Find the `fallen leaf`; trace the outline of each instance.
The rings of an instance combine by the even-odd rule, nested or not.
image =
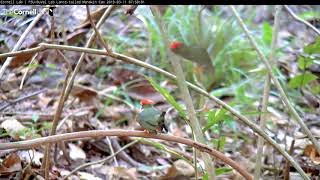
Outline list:
[[[91,10],[90,15],[94,23],[96,23],[97,20],[100,19],[100,18],[103,14],[107,7],[105,6],[103,7],[98,9],[92,12]],[[88,17],[83,21],[75,28],[76,30],[79,29],[85,28],[90,25],[91,25]]]
[[[110,74],[111,79],[113,79],[113,83],[117,85],[123,84],[133,80],[139,79],[139,78],[143,79],[144,77],[136,72],[128,69],[120,68],[114,68]]]
[[[79,29],[77,30],[76,30],[67,35],[67,38],[68,44],[74,44],[78,42],[85,37],[85,34],[89,31],[86,29]]]
[[[78,174],[81,180],[102,180],[102,179],[91,174],[84,172],[79,172],[76,174]]]
[[[20,123],[20,122],[15,119],[8,119],[4,121],[3,121],[0,126],[1,127],[6,130],[6,131],[10,136],[16,140],[19,140],[20,139],[19,135],[19,131],[20,132],[27,128],[26,127]]]
[[[314,145],[312,144],[310,144],[306,146],[304,150],[304,154],[310,158],[313,162],[314,163],[318,165],[320,164],[320,156],[318,152],[317,154],[317,150],[316,150]]]
[[[19,157],[16,153],[12,153],[5,158],[0,166],[0,174],[3,175],[7,175],[14,172],[19,171],[23,170],[22,169],[21,161]]]
[[[41,160],[43,157],[43,153],[37,152],[39,151],[31,150],[23,150],[18,152],[18,156],[24,161],[25,161],[30,164],[31,162],[34,165],[39,166],[37,167],[41,166]]]
[[[169,168],[166,174],[162,177],[159,179],[188,179],[192,176],[193,176],[195,172],[193,166],[188,163],[185,161],[180,159],[180,160],[175,161],[173,165]]]
[[[133,85],[133,86],[127,88],[127,92],[129,96],[133,98],[138,100],[145,99],[149,99],[155,102],[155,103],[162,102],[165,100],[163,96],[157,91],[147,82],[141,82],[141,83]]]
[[[71,91],[71,94],[76,97],[79,98],[80,101],[85,102],[90,102],[95,96],[96,98],[97,92],[95,90],[89,87],[83,86],[84,85],[75,84]]]
[[[79,147],[71,143],[68,144],[68,145],[70,149],[70,150],[69,154],[71,159],[74,160],[82,160],[86,159],[86,153]]]
[[[108,174],[109,175],[109,179],[125,179],[136,180],[137,178],[137,174],[135,173],[137,173],[135,168],[128,168],[130,169],[123,167],[111,167]]]

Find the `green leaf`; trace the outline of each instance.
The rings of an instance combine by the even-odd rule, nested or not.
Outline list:
[[[306,85],[310,82],[318,78],[316,77],[318,76],[316,76],[311,73],[308,73],[308,72],[304,74],[300,74],[296,76],[290,80],[288,85],[290,89],[291,88],[297,88],[301,86],[302,87]]]
[[[52,63],[48,63],[47,66],[48,68],[52,69],[56,69],[57,65]]]
[[[209,180],[209,177],[207,172],[203,175],[202,179],[205,180]]]
[[[224,149],[224,147],[226,142],[226,138],[227,137],[223,136],[218,139],[220,139],[219,144],[219,151],[223,151]]]
[[[299,17],[305,20],[319,19],[320,17],[320,13],[317,11],[307,11],[309,12],[304,12],[298,15],[298,17]]]
[[[187,117],[184,111],[177,101],[174,98],[165,88],[163,88],[155,82],[152,78],[145,76],[145,77],[156,90],[163,95],[168,102],[178,111],[179,115],[185,119],[187,119]]]
[[[217,176],[220,175],[227,173],[232,171],[232,168],[224,167],[220,167],[222,168],[217,168],[215,171],[215,172]]]
[[[269,23],[265,22],[263,24],[263,30],[262,28],[263,37],[262,35],[263,42],[267,44],[267,45],[271,44],[272,38],[272,28]]]
[[[320,92],[320,85],[318,84],[316,85],[311,87],[311,89],[312,93],[317,94],[319,94]]]
[[[310,54],[320,54],[320,37],[318,37],[314,42],[304,47],[303,50],[304,53],[312,55]]]
[[[312,59],[308,57],[300,56],[298,59],[298,67],[302,70],[304,70],[309,67],[313,64],[314,64],[313,59]]]
[[[107,66],[101,66],[101,68],[100,66],[96,72],[96,75],[100,77],[102,77],[106,75],[104,74],[110,73],[112,69],[111,67]]]
[[[224,120],[225,116],[226,118],[226,112],[228,112],[224,109],[220,109],[217,111],[213,110],[209,111],[208,116],[208,122],[206,126],[202,129],[202,132],[205,132],[206,131],[219,122],[219,121]]]
[[[38,63],[34,63],[32,64],[28,64],[27,67],[30,68],[37,68],[42,66]]]

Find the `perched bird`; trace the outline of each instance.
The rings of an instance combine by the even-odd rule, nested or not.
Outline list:
[[[166,112],[162,112],[153,107],[154,101],[147,99],[142,99],[140,102],[140,103],[142,107],[141,111],[138,113],[136,121],[149,133],[153,133],[162,132],[163,128],[166,132],[168,131],[165,122],[165,117],[164,119],[165,113]]]
[[[209,72],[211,77],[212,76],[214,75],[214,69],[212,64],[211,59],[208,52],[207,53],[207,49],[201,47],[189,46],[181,42],[175,41],[170,44],[170,48],[172,52],[188,60],[197,63],[200,67],[201,65],[208,74]]]

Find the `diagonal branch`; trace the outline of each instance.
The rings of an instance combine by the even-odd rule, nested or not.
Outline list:
[[[310,28],[320,36],[320,31],[314,26],[308,22],[299,17],[290,9],[288,5],[284,5],[284,7],[289,14],[296,20],[304,24]]]

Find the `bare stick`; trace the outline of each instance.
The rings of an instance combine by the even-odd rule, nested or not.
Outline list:
[[[259,117],[260,121],[260,127],[263,129],[265,126],[265,122],[267,118],[266,114],[268,105],[269,96],[270,90],[271,78],[269,74],[267,74],[263,91],[262,104],[261,113]],[[273,30],[272,36],[273,34],[271,45],[271,50],[269,58],[270,63],[274,63],[274,57],[276,49],[276,45],[278,36],[279,24],[281,8],[280,4],[275,7],[274,23]],[[258,139],[257,154],[256,163],[254,177],[255,180],[259,180],[260,178],[261,168],[263,153],[263,147],[264,143],[263,139],[260,135]]]
[[[69,81],[68,82],[66,90],[65,99],[67,99],[71,91],[74,81],[76,75],[80,69],[81,66],[85,56],[85,54],[83,51],[72,74]],[[113,5],[109,5],[108,7],[98,22],[96,27],[99,28],[100,28],[104,21],[109,17],[111,13],[117,6]],[[90,47],[96,35],[96,32],[94,31],[87,42],[85,46],[86,48]]]
[[[290,9],[288,5],[284,5],[284,7],[289,14],[296,20],[304,24],[310,28],[319,35],[320,35],[320,31],[318,29],[308,22],[299,17]]]
[[[93,21],[91,16],[89,7],[90,6],[86,5],[87,15],[91,25],[93,28],[95,32],[95,33],[105,49],[109,54],[111,51],[108,46],[105,42],[103,38],[99,32],[99,31]]]
[[[45,88],[40,90],[39,90],[30,94],[16,99],[0,107],[0,112],[13,105],[27,99],[42,93],[48,90]]]
[[[164,75],[171,79],[176,80],[176,76],[162,69],[144,62],[134,58],[128,56],[113,52],[108,54],[105,50],[100,50],[88,48],[68,46],[42,43],[38,45],[41,47],[34,48],[16,53],[8,53],[0,55],[0,57],[5,56],[12,56],[16,55],[20,53],[30,52],[38,52],[42,50],[49,49],[59,49],[79,52],[83,52],[100,55],[108,56],[129,63],[149,69]],[[214,96],[209,94],[206,90],[202,89],[195,85],[187,81],[187,85],[192,89],[202,95],[207,97],[216,103],[224,108],[237,118],[243,123],[250,127],[256,133],[261,136],[276,149],[290,162],[303,177],[307,177],[303,170],[302,170],[300,166],[292,157],[271,138],[257,125],[251,121],[251,120],[244,116],[239,112],[218,98]]]
[[[230,6],[232,11],[236,18],[238,22],[241,26],[247,36],[248,37],[251,44],[255,49],[257,52],[260,58],[266,66],[269,74],[278,91],[279,91],[282,102],[286,105],[289,110],[291,114],[298,123],[303,130],[315,146],[318,152],[320,153],[320,146],[319,144],[310,131],[297,112],[293,107],[291,103],[287,97],[284,91],[281,86],[280,82],[278,80],[273,74],[272,68],[270,64],[264,55],[258,47],[257,43],[256,42],[250,33],[248,29],[239,15],[235,9],[234,6]]]
[[[230,6],[232,11],[236,18],[238,22],[241,26],[247,36],[248,37],[251,44],[253,46],[257,52],[260,58],[266,66],[269,74],[270,74],[271,78],[274,83],[280,94],[281,99],[283,102],[287,107],[294,118],[298,123],[303,130],[315,146],[318,152],[320,153],[320,145],[314,137],[297,112],[293,107],[293,106],[287,97],[280,83],[277,78],[273,75],[272,67],[260,49],[259,49],[257,44],[242,19],[237,12],[234,7],[235,6]]]
[[[61,93],[59,100],[58,106],[54,116],[50,133],[50,135],[54,135],[56,133],[56,129],[59,121],[60,120],[64,105],[65,100],[64,96],[66,92],[66,88],[69,77],[72,70],[72,69],[71,65],[69,61],[63,54],[60,50],[57,50],[59,54],[66,63],[67,65],[67,72]],[[50,156],[51,142],[50,144],[49,142],[46,147],[44,159],[43,163],[45,168],[45,179],[49,179],[50,158]]]
[[[13,51],[17,51],[20,47],[31,30],[44,14],[47,10],[47,8],[44,8],[33,20],[29,25],[26,30],[25,30],[12,50]],[[6,69],[11,63],[13,59],[14,58],[8,58],[4,63],[0,69],[0,79],[1,79]]]
[[[30,140],[22,141],[7,143],[0,143],[0,150],[9,149],[20,149],[36,147],[46,143],[50,143],[57,142],[61,141],[74,140],[82,138],[91,138],[89,139],[107,136],[131,137],[140,137],[156,139],[161,139],[167,141],[179,143],[194,147],[203,152],[205,152],[219,159],[225,163],[229,165],[241,174],[244,178],[252,180],[252,176],[242,167],[237,163],[231,159],[227,157],[222,153],[212,148],[207,145],[193,141],[189,139],[179,137],[166,134],[157,134],[145,133],[144,131],[122,130],[89,130],[91,131],[72,132],[74,133],[59,134],[51,136],[43,137]]]
[[[36,58],[38,54],[37,52],[36,54],[34,54],[29,64],[26,68],[21,81],[19,89],[22,90],[25,79],[29,71],[31,63],[32,65],[36,59]]]
[[[169,56],[171,61],[172,67],[173,68],[177,78],[177,83],[179,88],[188,113],[188,116],[190,120],[190,125],[193,130],[193,134],[195,141],[198,141],[202,143],[206,144],[206,141],[203,134],[201,130],[200,124],[196,115],[196,113],[191,96],[190,95],[188,87],[186,83],[186,82],[182,68],[180,64],[180,58],[170,51],[168,47],[169,47],[169,39],[163,27],[163,24],[161,23],[160,14],[156,8],[151,8],[152,11],[153,9],[153,14],[155,18],[159,28],[165,44],[166,50]],[[214,180],[215,178],[215,173],[214,166],[210,157],[210,156],[207,155],[209,154],[201,153],[202,160],[204,161],[206,170],[210,180],[211,179]]]

